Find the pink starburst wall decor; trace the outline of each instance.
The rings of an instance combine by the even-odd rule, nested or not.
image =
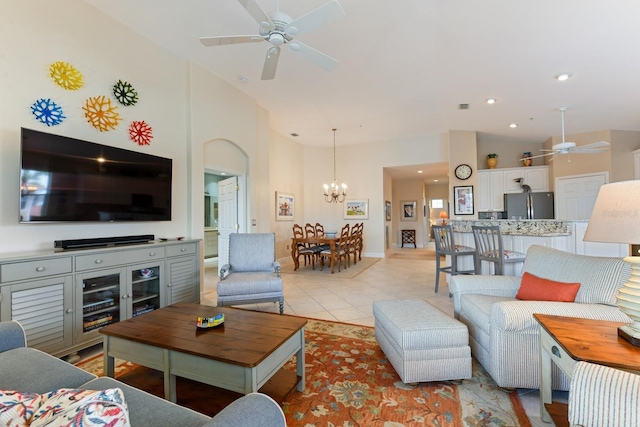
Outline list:
[[[129,128],[129,136],[131,140],[142,146],[145,145],[150,145],[150,142],[153,137],[152,132],[152,128],[144,121],[133,121]]]

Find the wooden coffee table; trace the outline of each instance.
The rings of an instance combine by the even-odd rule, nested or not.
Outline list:
[[[186,303],[178,303],[120,322],[103,327],[100,331],[104,336],[104,363],[105,375],[114,376],[114,357],[164,372],[165,399],[176,402],[176,376],[182,377],[240,393],[246,394],[257,391],[296,354],[297,391],[304,391],[305,386],[304,359],[304,329],[307,319],[224,307],[216,307]],[[210,329],[198,329],[195,322],[198,316],[210,317],[218,313],[225,313],[225,325]]]

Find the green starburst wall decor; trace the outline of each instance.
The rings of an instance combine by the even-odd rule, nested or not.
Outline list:
[[[138,95],[136,91],[131,84],[127,82],[123,82],[122,80],[118,80],[118,81],[113,87],[113,93],[116,98],[122,105],[127,106],[131,106],[136,104],[138,100]]]

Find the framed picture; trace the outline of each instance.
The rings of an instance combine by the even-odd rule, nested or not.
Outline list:
[[[278,192],[276,192],[276,220],[294,221],[295,204],[295,200],[294,195]]]
[[[391,221],[391,202],[389,201],[385,201],[385,217],[386,221]]]
[[[454,215],[474,215],[474,209],[473,186],[454,186]]]
[[[368,199],[355,199],[351,200],[345,200],[344,205],[344,219],[368,219]]]
[[[417,201],[400,201],[400,219],[403,221],[417,221]]]

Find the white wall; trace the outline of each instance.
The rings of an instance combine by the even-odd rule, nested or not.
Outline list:
[[[85,3],[71,0],[44,1],[23,0],[19,1],[3,1],[0,17],[0,36],[3,40],[0,52],[0,123],[0,231],[3,237],[0,242],[0,253],[52,249],[54,240],[139,234],[152,234],[169,237],[187,235],[188,206],[187,202],[188,164],[185,147],[187,134],[186,69],[183,61],[138,36],[129,29],[116,23]],[[173,218],[171,222],[95,224],[18,224],[20,126],[127,149],[173,158]],[[85,99],[91,96],[110,95],[112,86],[120,79],[130,82],[139,93],[139,102],[134,106],[118,108],[123,120],[115,130],[101,133],[86,122],[82,109]],[[68,62],[82,72],[86,85],[77,91],[66,91],[55,84],[48,75],[49,65],[57,61]],[[63,107],[67,119],[58,126],[47,127],[35,120],[29,108],[39,98],[50,98]],[[132,120],[145,120],[153,129],[152,145],[139,147],[129,139],[127,130]]]

